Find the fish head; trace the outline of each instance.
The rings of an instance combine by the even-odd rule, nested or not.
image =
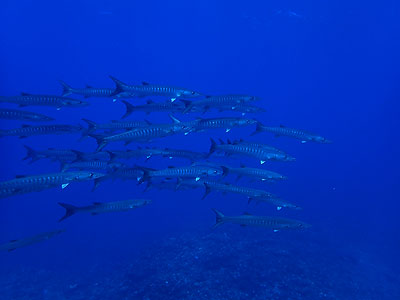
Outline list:
[[[32,115],[33,119],[40,121],[51,121],[55,120],[54,118],[43,115],[33,115],[33,117]]]
[[[283,154],[285,155],[282,155],[284,161],[296,161],[296,158],[287,154]]]
[[[68,98],[63,98],[63,104],[67,106],[88,106],[89,104],[88,102],[76,99]]]
[[[315,142],[319,143],[328,144],[332,143],[332,141],[325,138],[321,136],[318,136],[314,137],[311,139]]]
[[[309,224],[304,222],[295,222],[297,223],[293,224],[292,228],[299,229],[307,229],[312,227],[313,226]]]
[[[195,91],[187,90],[181,90],[180,92],[181,96],[188,97],[200,97],[201,95],[201,94]]]
[[[248,102],[253,101],[260,100],[260,98],[255,96],[252,96],[244,95],[240,97],[241,101],[244,102]]]
[[[81,172],[74,172],[72,175],[70,179],[73,180],[81,181],[88,180],[92,180],[105,176],[105,174],[97,172],[79,171]]]

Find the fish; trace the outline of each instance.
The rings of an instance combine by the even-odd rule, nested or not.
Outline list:
[[[185,108],[183,111],[184,114],[190,112],[194,109],[201,110],[205,112],[212,108],[217,108],[231,106],[229,107],[234,107],[237,105],[248,102],[257,100],[258,98],[253,96],[243,95],[221,95],[217,96],[207,96],[203,99],[195,101],[191,101],[182,99],[179,99],[185,104]]]
[[[134,200],[129,200],[110,202],[94,202],[93,205],[85,206],[80,207],[65,203],[59,202],[58,204],[65,209],[65,215],[58,220],[60,222],[73,215],[77,213],[89,213],[92,215],[97,215],[102,213],[117,212],[127,211],[141,207],[150,204],[152,201],[148,199],[132,199]]]
[[[242,139],[231,141],[228,138],[227,143],[230,144],[239,145],[237,144],[245,145],[258,148],[261,148],[268,151],[273,152],[280,153],[284,154],[285,152],[284,151],[272,146],[266,144],[250,141],[246,141]]]
[[[129,98],[129,94],[123,93],[121,93],[117,95],[113,95],[115,90],[115,88],[95,88],[87,84],[85,88],[73,88],[63,81],[59,80],[61,81],[59,81],[63,88],[62,96],[64,97],[73,94],[80,95],[84,97],[84,98],[99,97],[104,97],[108,98],[112,97],[114,102],[119,98]]]
[[[273,180],[281,180],[286,179],[286,177],[278,173],[271,171],[263,169],[255,168],[250,168],[246,167],[243,163],[240,168],[237,168],[222,166],[221,167],[223,171],[223,177],[229,174],[233,174],[237,175],[238,180],[239,179],[243,176],[246,176],[254,179],[258,179],[262,181]]]
[[[257,133],[264,132],[269,132],[275,134],[275,137],[286,136],[291,137],[297,139],[301,141],[301,143],[312,142],[328,144],[326,143],[331,143],[333,142],[319,135],[314,134],[303,130],[290,128],[283,126],[285,125],[281,125],[278,127],[270,127],[262,125],[263,124],[258,123],[255,132],[253,132],[253,135]]]
[[[24,145],[24,146],[27,151],[27,155],[22,159],[25,160],[31,159],[30,163],[32,163],[40,159],[49,159],[53,161],[73,161],[77,159],[81,154],[81,152],[74,150],[49,148],[45,150],[35,150],[30,147],[26,145]]]
[[[141,167],[144,173],[142,178],[138,181],[141,183],[145,181],[148,181],[154,178],[160,177],[169,179],[172,178],[195,178],[196,181],[199,181],[201,177],[213,176],[217,176],[222,175],[222,170],[208,165],[194,164],[188,166],[178,167],[170,166],[166,169],[156,170],[148,168]]]
[[[54,118],[41,114],[32,112],[13,109],[1,109],[0,107],[0,119],[15,120],[27,121],[38,122],[43,122],[52,121],[55,119]]]
[[[291,219],[262,216],[257,216],[246,213],[242,215],[238,216],[226,216],[218,210],[213,208],[212,209],[216,215],[216,224],[212,227],[215,228],[223,224],[228,223],[238,224],[242,226],[253,226],[269,228],[275,232],[280,230],[295,229],[307,229],[311,227],[309,224],[299,221]]]
[[[176,189],[178,190],[182,186],[190,187],[195,188],[205,188],[205,192],[202,198],[203,200],[209,195],[211,191],[216,191],[220,192],[224,194],[229,193],[233,193],[245,196],[248,200],[248,203],[254,202],[259,203],[264,202],[275,206],[277,210],[281,210],[283,208],[289,208],[297,210],[301,210],[301,207],[292,203],[286,201],[280,198],[275,195],[264,190],[256,189],[243,186],[239,186],[224,182],[213,180],[207,178],[203,178],[197,181],[191,180],[184,180],[180,179],[178,180]]]
[[[186,127],[191,128],[193,128],[191,130],[196,132],[211,129],[221,128],[225,129],[226,132],[229,132],[232,128],[237,127],[239,127],[251,125],[258,123],[259,122],[253,119],[237,118],[208,118],[206,119],[198,118],[195,123],[188,125],[190,124],[185,124]]]
[[[84,171],[75,171],[73,172],[64,172],[54,173],[35,175],[19,175],[14,179],[9,180],[0,182],[0,198],[18,194],[26,193],[34,191],[39,191],[57,186],[61,186],[64,190],[71,182],[78,181],[82,181],[93,180],[104,176],[103,173]]]
[[[84,170],[98,170],[109,171],[109,170],[121,168],[125,166],[124,164],[117,162],[111,162],[96,160],[92,160],[94,161],[79,161],[68,163],[63,163],[61,167],[61,171],[64,172],[67,170],[73,169]]]
[[[136,149],[131,149],[123,151],[119,150],[106,151],[109,152],[111,156],[111,160],[118,159],[123,159],[127,160],[133,158],[137,158],[146,157],[146,159],[149,159],[154,156],[159,155],[163,155],[163,149],[144,147],[139,147]]]
[[[112,96],[117,95],[121,93],[128,93],[131,97],[162,96],[169,97],[173,103],[177,98],[186,97],[198,97],[202,95],[195,91],[190,90],[183,88],[169,86],[149,84],[148,82],[142,82],[142,85],[128,85],[119,80],[112,76],[109,77],[115,82],[116,88]]]
[[[165,148],[160,150],[162,154],[163,157],[167,157],[170,159],[178,157],[181,158],[185,158],[191,161],[192,163],[203,160],[207,157],[207,153],[197,152],[187,150],[179,149],[178,149]]]
[[[52,95],[35,95],[22,92],[20,96],[0,96],[0,102],[4,102],[17,104],[21,107],[32,106],[48,106],[55,107],[60,110],[63,107],[80,107],[89,105],[89,103],[87,102],[75,99],[63,97]]]
[[[95,179],[94,186],[92,190],[93,191],[103,182],[106,180],[110,179],[115,180],[115,179],[128,180],[134,180],[138,182],[143,178],[144,173],[142,169],[137,167],[122,167],[120,168],[115,168],[113,169],[104,176],[99,178]]]
[[[102,124],[94,122],[90,120],[83,118],[82,120],[88,124],[88,129],[83,132],[84,137],[85,136],[98,130],[107,130],[108,132],[130,130],[137,128],[143,128],[151,125],[152,124],[148,121],[123,121],[113,120],[109,123],[102,123]]]
[[[182,130],[182,126],[179,124],[155,124],[142,128],[138,128],[125,132],[107,136],[90,134],[88,135],[96,139],[98,146],[97,151],[99,151],[105,147],[108,144],[112,142],[124,141],[126,146],[132,142],[148,142],[155,138],[159,138],[174,134],[179,132]]]
[[[7,136],[17,136],[20,138],[25,138],[30,136],[43,135],[49,135],[56,134],[54,135],[67,134],[81,132],[83,127],[79,125],[55,124],[53,125],[41,125],[37,126],[27,125],[22,125],[22,127],[13,129],[5,130],[0,130],[0,137]]]
[[[34,244],[47,240],[65,231],[66,230],[60,229],[62,230],[56,230],[48,232],[38,234],[34,236],[26,238],[16,240],[12,240],[4,244],[0,244],[0,251],[7,251],[9,252],[14,250],[18,248],[20,248]]]
[[[267,160],[284,161],[294,161],[295,158],[285,153],[280,153],[268,150],[260,147],[256,147],[252,145],[240,144],[232,144],[224,143],[221,139],[221,144],[217,144],[212,138],[210,138],[211,144],[210,150],[208,156],[209,156],[216,151],[222,151],[227,155],[231,155],[235,154],[244,155],[252,157],[259,159],[260,164],[264,164]]]
[[[128,101],[123,100],[121,101],[125,104],[126,110],[126,111],[122,118],[123,119],[129,116],[134,112],[139,111],[144,112],[147,114],[149,114],[153,112],[166,112],[171,113],[182,112],[184,109],[184,105],[180,103],[167,101],[165,102],[155,102],[151,100],[147,100],[145,105],[135,105],[135,106],[128,102]]]

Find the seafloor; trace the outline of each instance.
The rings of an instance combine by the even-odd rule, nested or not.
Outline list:
[[[0,299],[54,299],[141,299],[146,300],[189,299],[228,300],[247,299],[316,299],[365,300],[400,299],[400,276],[381,264],[366,253],[348,246],[338,247],[328,242],[322,242],[312,235],[305,233],[291,232],[267,233],[257,230],[248,230],[241,228],[225,230],[218,229],[210,233],[183,234],[179,236],[166,238],[143,250],[141,255],[134,255],[129,262],[120,263],[103,270],[101,264],[87,270],[82,270],[81,275],[66,276],[56,271],[23,268],[0,275]],[[19,251],[29,251],[28,247]]]

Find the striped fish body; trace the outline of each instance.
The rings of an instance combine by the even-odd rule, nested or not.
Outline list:
[[[64,107],[86,106],[88,103],[80,100],[69,98],[51,95],[34,95],[23,93],[22,95],[18,96],[4,97],[0,97],[0,102],[5,102],[17,104],[21,107],[28,106],[50,106],[59,108]]]
[[[148,101],[146,105],[141,105],[133,106],[135,112],[136,111],[140,111],[148,113],[155,112],[171,112],[169,113],[179,112],[183,111],[184,107],[183,105],[176,102],[169,102],[171,101],[163,102],[150,102]]]
[[[108,123],[96,123],[86,119],[82,119],[89,124],[88,132],[92,132],[98,130],[106,130],[110,131],[123,130],[132,130],[132,129],[148,127],[151,124],[147,122],[143,121],[132,121],[134,120],[126,121],[121,121],[113,120],[112,122]]]
[[[25,145],[24,147],[25,147],[27,151],[27,155],[22,159],[24,160],[31,159],[31,163],[36,161],[40,159],[49,159],[53,161],[73,161],[77,159],[80,152],[72,150],[64,149],[57,149],[51,148],[44,150],[35,150]]]
[[[206,158],[207,154],[205,153],[195,152],[186,150],[165,148],[164,150],[161,150],[163,156],[171,159],[177,157],[189,159],[191,162],[203,160]]]
[[[235,127],[251,125],[256,123],[256,121],[251,119],[235,118],[215,118],[213,119],[200,119],[193,126],[195,131],[200,131],[208,129],[225,128],[228,132],[231,128]]]
[[[255,142],[251,142],[242,140],[237,140],[239,141],[233,141],[232,144],[237,144],[246,145],[250,147],[262,148],[263,149],[270,152],[285,153],[285,152],[277,148],[264,144]]]
[[[77,156],[77,160],[84,161],[92,161],[96,160],[103,161],[109,161],[111,158],[110,153],[109,153],[106,151],[101,151],[97,152],[88,153],[84,152],[80,152],[78,158]]]
[[[0,132],[0,136],[14,136],[25,137],[39,135],[60,134],[64,134],[80,132],[83,128],[81,126],[67,125],[61,125],[44,125],[36,126],[24,125],[20,128],[13,129],[7,130],[3,130]]]
[[[238,224],[244,226],[254,226],[261,227],[270,228],[274,230],[291,229],[303,229],[309,227],[309,225],[299,221],[284,218],[280,218],[259,216],[255,216],[247,214],[239,216],[228,217],[230,216],[224,216],[221,221],[223,223],[229,223]]]
[[[240,176],[246,176],[259,179],[263,181],[268,180],[281,180],[287,178],[282,175],[278,173],[272,171],[256,168],[240,167],[242,168],[227,168],[229,174],[234,174]]]
[[[238,194],[243,195],[249,198],[270,198],[275,197],[274,195],[270,193],[263,190],[256,189],[240,186],[238,186],[226,183],[216,182],[218,181],[203,180],[204,185],[212,190],[217,190],[215,191],[234,193]]]
[[[99,202],[95,202],[93,205],[82,207],[77,208],[77,212],[87,212],[92,214],[96,214],[112,212],[116,212],[127,211],[141,207],[151,203],[151,200],[143,199],[135,199],[133,200],[129,200],[110,202],[105,202],[103,203]]]
[[[126,132],[110,136],[104,137],[104,141],[108,143],[110,142],[123,141],[146,141],[150,140],[154,138],[163,137],[169,135],[173,133],[172,129],[168,127],[154,126],[148,126],[148,127],[131,130]]]
[[[265,109],[255,106],[247,104],[236,104],[234,105],[223,105],[218,107],[218,108],[220,112],[225,111],[232,111],[241,112],[242,114],[249,113],[260,113],[265,112]]]
[[[124,167],[122,168],[116,169],[116,170],[108,175],[107,174],[108,177],[116,179],[116,178],[125,179],[131,179],[138,180],[143,177],[144,171],[139,168],[128,168]]]
[[[0,119],[14,120],[29,121],[37,122],[46,121],[53,121],[54,119],[45,115],[31,112],[12,109],[0,109]]]
[[[185,108],[184,113],[197,111],[201,111],[201,110],[205,112],[211,108],[224,108],[228,107],[232,108],[244,103],[255,100],[257,97],[242,95],[221,95],[219,96],[208,96],[203,99],[195,101],[190,101],[182,100],[185,104]]]
[[[19,248],[31,245],[42,241],[47,240],[56,235],[57,235],[65,230],[57,230],[55,231],[43,233],[30,237],[17,240],[13,240],[7,243],[0,245],[0,250],[4,250],[11,251],[16,249]]]
[[[332,142],[328,140],[321,136],[313,134],[303,130],[288,128],[282,125],[279,127],[271,127],[260,125],[258,125],[257,128],[256,132],[269,132],[275,134],[276,137],[282,136],[286,136],[294,138],[302,141],[302,143],[308,142],[308,141],[320,143],[330,143]]]
[[[148,159],[152,157],[153,156],[159,155],[163,155],[163,151],[161,149],[153,148],[149,148],[145,147],[147,148],[140,148],[131,150],[121,151],[110,151],[112,154],[114,158],[121,159],[127,159],[145,157]]]
[[[190,166],[186,167],[171,167],[166,169],[160,170],[149,171],[148,174],[149,177],[157,177],[172,178],[176,177],[183,178],[198,178],[208,176],[216,176],[221,175],[221,171],[217,169],[204,166]]]
[[[109,162],[97,160],[93,161],[81,161],[65,164],[62,167],[62,171],[73,169],[86,170],[100,170],[107,171],[116,168],[120,168],[124,166],[122,163],[113,162]]]
[[[11,188],[20,189],[34,189],[42,187],[52,186],[56,186],[69,183],[75,181],[82,181],[94,179],[104,176],[104,174],[84,171],[77,172],[66,172],[54,173],[39,175],[35,175],[22,177],[18,177],[14,179],[7,181],[0,182],[0,190],[5,189],[13,189]]]
[[[273,153],[266,151],[262,148],[239,144],[235,145],[231,144],[219,144],[221,145],[216,145],[215,149],[223,151],[229,154],[239,154],[253,157],[258,159],[261,161],[274,160],[278,160],[280,156],[285,157],[287,156],[282,154],[277,153]]]

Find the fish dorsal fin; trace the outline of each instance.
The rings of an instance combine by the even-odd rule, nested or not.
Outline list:
[[[150,84],[149,83],[145,81],[144,82],[143,80],[142,85],[146,86]]]
[[[206,94],[205,98],[211,98],[213,96],[207,95]]]
[[[243,215],[247,216],[251,216],[253,214],[247,213],[249,212],[244,212]]]
[[[118,120],[111,120],[111,123],[117,123],[121,121]]]
[[[101,205],[103,203],[99,202],[93,202],[93,205]]]
[[[155,102],[153,100],[149,99],[145,101],[147,102],[145,103],[149,104],[153,104]]]
[[[16,175],[16,178],[22,178],[26,177],[26,175]]]
[[[245,168],[246,167],[242,162],[240,165],[241,168]]]
[[[227,139],[227,144],[232,144],[231,140],[229,139]]]
[[[24,124],[23,123],[22,128],[26,128],[31,126],[30,125]]]
[[[12,240],[8,241],[11,243],[13,243],[19,241],[15,239]]]
[[[148,124],[146,125],[151,125],[153,124],[149,121],[147,120],[143,120]]]
[[[199,121],[203,121],[204,119],[205,118],[197,117],[196,116],[196,120]]]
[[[32,96],[32,94],[23,92],[21,92],[21,96]]]
[[[94,88],[90,85],[86,85],[86,88],[90,89]]]
[[[281,124],[279,127],[282,128],[284,128],[287,127]]]
[[[171,169],[175,168],[175,166],[169,166],[166,168]]]

